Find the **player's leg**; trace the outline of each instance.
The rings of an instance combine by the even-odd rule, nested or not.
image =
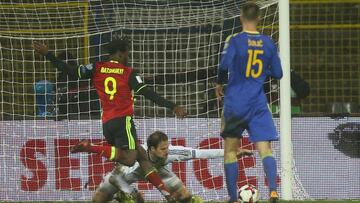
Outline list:
[[[92,202],[97,203],[104,203],[108,202],[112,200],[114,195],[116,194],[118,190],[109,182],[109,178],[111,175],[111,173],[108,173],[103,179],[99,186],[94,193],[92,198]]]
[[[145,178],[155,186],[165,198],[169,201],[173,201],[173,195],[170,190],[166,187],[162,180],[162,179],[156,171],[156,170],[153,166],[153,165],[149,160],[146,152],[144,148],[140,145],[138,145],[138,155],[137,160],[139,163],[145,175]]]
[[[224,147],[224,165],[226,180],[226,182],[228,193],[230,197],[230,202],[237,202],[238,200],[237,191],[238,171],[237,151],[237,150],[239,146],[239,139],[237,138],[227,137],[225,138]]]
[[[277,202],[278,198],[276,179],[277,175],[277,170],[276,161],[273,155],[271,147],[271,143],[268,141],[264,141],[262,142],[258,142],[256,143],[256,147],[259,152],[260,156],[262,160],[264,171],[269,184],[270,200],[271,203],[273,203]]]
[[[171,191],[177,195],[174,196],[177,201],[181,203],[203,203],[203,200],[199,197],[192,195],[187,189],[184,185],[182,181],[167,167],[162,167],[164,168],[159,169],[159,174],[162,178],[163,181],[167,188]]]
[[[255,144],[258,151],[262,160],[264,171],[269,184],[270,202],[277,202],[278,198],[276,179],[277,175],[277,167],[275,158],[274,158],[271,146],[271,141],[275,141],[278,140],[278,135],[271,115],[268,109],[264,108],[263,110],[257,112],[255,116],[251,120],[249,123],[249,127],[250,141]]]
[[[109,179],[109,181],[112,185],[116,187],[118,191],[115,196],[114,199],[118,200],[120,202],[126,202],[135,200],[136,203],[143,203],[144,201],[143,195],[135,188],[132,185],[133,183],[143,179],[143,173],[140,167],[137,167],[135,170],[131,169],[125,173],[118,167],[116,167]]]
[[[237,188],[238,174],[238,168],[239,168],[238,164],[237,153],[239,145],[239,140],[241,136],[244,129],[244,124],[242,120],[225,114],[222,120],[222,129],[221,136],[225,139],[224,146],[224,165],[226,181],[227,188],[230,198],[229,202],[237,202],[238,200]]]
[[[112,161],[119,162],[127,166],[132,166],[136,161],[137,156],[136,143],[136,132],[134,127],[130,120],[132,120],[130,116],[125,117],[116,118],[109,121],[103,124],[103,129],[104,135],[106,139],[110,146],[96,145],[90,144],[90,141],[86,140],[82,141],[72,148],[71,153],[83,152],[96,153],[105,157]]]

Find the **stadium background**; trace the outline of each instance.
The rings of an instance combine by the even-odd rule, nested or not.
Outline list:
[[[297,123],[298,128],[294,135],[312,134],[316,128],[314,127],[304,130],[314,123],[322,126],[318,134],[326,132],[323,136],[327,136],[341,124],[352,123],[360,123],[356,113],[350,118],[335,120],[324,118],[328,115],[326,111],[326,104],[333,102],[348,102],[359,103],[360,91],[359,73],[360,21],[360,1],[353,0],[335,1],[318,0],[320,1],[293,1],[290,6],[291,40],[291,68],[298,72],[310,85],[311,91],[310,96],[301,101],[301,112],[295,115],[300,117]],[[54,22],[51,27],[32,27],[30,23],[26,29],[8,29],[15,17],[6,15],[11,7],[0,6],[2,16],[0,44],[2,59],[13,59],[1,61],[0,85],[1,89],[1,117],[2,121],[23,120],[34,120],[36,113],[36,107],[34,93],[34,83],[45,78],[51,81],[56,81],[56,75],[48,63],[34,62],[32,52],[23,52],[22,49],[30,50],[31,40],[14,38],[5,36],[22,36],[26,33],[30,36],[45,36],[60,33],[67,33],[71,34],[86,32],[85,20],[90,21],[96,19],[82,19],[80,14],[67,19],[70,27],[72,21],[81,21],[84,26],[76,29],[63,27],[57,28]],[[185,75],[172,75],[172,70],[164,71],[155,70],[156,64],[152,59],[164,57],[163,56],[147,56],[151,65],[142,64],[135,64],[138,66],[143,65],[144,75],[150,75],[155,73],[161,76],[156,81],[174,81],[172,86],[160,85],[156,87],[157,91],[166,95],[166,92],[177,92],[176,99],[181,105],[186,105],[191,115],[217,117],[218,112],[210,107],[214,95],[205,90],[213,84],[209,81],[198,83],[192,83],[186,88],[176,85],[176,81],[181,81],[185,77],[187,81],[204,79],[198,77],[205,73],[198,70],[187,70]],[[90,57],[90,61],[95,60],[101,51],[98,47],[91,45],[109,38],[104,34],[100,36],[91,35],[88,46],[83,38],[76,37],[59,40],[56,43],[58,47],[67,48],[75,52],[75,56],[87,62],[84,58]],[[146,106],[146,108],[136,108],[136,115],[141,118],[171,116],[171,113],[152,106],[150,102],[138,100],[136,106]],[[342,162],[350,169],[357,169],[359,149],[355,144],[353,152],[345,152],[346,158],[337,154],[334,155],[342,158]],[[99,113],[95,110],[92,114],[86,113],[82,114],[76,113],[65,116],[73,120],[90,118],[95,119],[99,118]],[[356,178],[351,184],[356,186],[351,191],[354,196],[342,194],[344,199],[351,197],[359,199],[356,190],[360,185]],[[207,44],[210,39],[205,37],[191,42],[195,44],[202,43]],[[346,178],[359,177],[358,172],[348,170]],[[73,11],[86,10],[89,4],[79,4]],[[6,134],[6,129],[10,128],[7,122],[1,122],[2,134]],[[158,48],[149,43],[147,50],[162,49],[160,44]],[[352,131],[357,136],[358,126],[351,126]],[[144,57],[133,53],[132,58],[135,63],[137,58]],[[153,33],[142,33],[138,38],[149,36]],[[150,76],[146,81],[151,84],[156,82]],[[304,118],[308,116],[315,116],[319,119],[311,120]],[[215,75],[210,69],[204,72],[210,76]],[[85,49],[77,49],[78,46],[83,47],[90,46],[89,52]],[[133,50],[140,50],[142,46],[135,44]],[[31,70],[36,70],[36,75],[33,71],[23,71],[28,67],[32,67]],[[91,6],[96,7],[99,2],[93,1]],[[217,59],[213,59],[212,65],[217,64]],[[35,56],[38,62],[42,60],[39,56]],[[275,24],[270,29],[278,29]],[[327,191],[330,199],[332,191]],[[46,41],[52,46],[53,41]],[[1,3],[11,3],[9,0]],[[323,166],[330,168],[331,164]],[[193,91],[191,95],[185,94]],[[277,31],[271,30],[276,35]],[[264,32],[270,32],[266,28]],[[199,59],[197,63],[203,63]],[[343,152],[341,148],[337,151]],[[209,64],[204,63],[203,67]],[[314,147],[319,147],[315,143]]]
[[[310,84],[311,92],[308,98],[301,102],[302,109],[300,114],[314,114],[321,115],[325,111],[324,104],[335,102],[350,102],[359,103],[360,93],[359,67],[360,21],[359,3],[357,0],[333,1],[291,1],[290,14],[291,32],[291,69],[295,70]],[[30,60],[33,54],[29,52],[19,52],[23,47],[30,48],[26,41],[11,38],[1,37],[2,57],[16,59],[12,61],[4,60],[1,67],[3,72],[0,76],[1,84],[1,96],[2,100],[1,111],[1,118],[5,119],[12,116],[18,116],[25,118],[36,114],[34,95],[28,93],[33,91],[33,82],[45,79],[45,73],[48,73],[47,78],[52,81],[56,80],[54,72],[45,71],[45,63],[34,63]],[[11,24],[12,18],[6,18],[3,13],[1,34],[19,35],[30,32],[41,34],[59,29],[54,22],[52,28],[46,27],[42,28],[36,27],[28,29],[17,29],[17,34],[6,25]],[[205,104],[210,101],[204,90],[208,87],[201,84],[198,89],[191,87],[197,94],[178,98],[182,104],[191,103],[192,96],[202,98],[201,106],[192,106],[190,113],[195,115],[199,109],[203,109]],[[78,45],[83,46],[84,40],[77,38],[71,38],[66,42],[69,49],[76,50]],[[78,50],[78,57],[84,58],[84,54],[95,55],[96,48],[90,48],[90,53],[84,53],[84,50]],[[84,29],[67,29],[63,27],[57,32],[82,32]],[[32,67],[36,64],[36,70],[39,74],[30,71],[24,72],[24,67]],[[151,73],[156,72],[152,63],[147,67],[143,67]],[[64,41],[58,41],[58,47],[64,47]],[[150,110],[143,110],[147,111],[146,115],[150,116],[155,112]],[[207,38],[200,42],[194,41],[188,43],[206,43]],[[15,68],[15,73],[6,69],[11,66]],[[10,10],[0,7],[1,11],[5,13]],[[146,112],[137,112],[139,116],[143,116]],[[178,87],[177,91],[181,96],[182,89]],[[94,44],[100,39],[90,39]],[[140,56],[133,55],[133,62]],[[15,50],[5,49],[11,45]],[[157,115],[163,115],[163,112],[156,112]],[[73,20],[80,16],[73,16]],[[164,92],[163,88],[157,91]],[[51,40],[48,45],[52,46]],[[135,45],[134,49],[140,48]],[[94,0],[94,4],[99,3]],[[28,59],[23,64],[24,59]]]

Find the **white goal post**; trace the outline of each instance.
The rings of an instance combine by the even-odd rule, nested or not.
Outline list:
[[[280,141],[281,163],[281,175],[282,181],[281,194],[282,199],[287,200],[293,200],[293,182],[294,178],[293,169],[293,163],[291,133],[291,100],[290,65],[290,30],[289,23],[290,19],[289,12],[289,0],[279,0],[279,38],[280,56],[282,65],[283,73],[283,77],[280,82],[280,133],[281,137]]]

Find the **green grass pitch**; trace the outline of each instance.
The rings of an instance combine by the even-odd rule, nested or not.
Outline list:
[[[331,200],[333,201],[327,200],[309,200],[305,201],[280,201],[280,203],[360,203],[360,200]],[[92,203],[90,202],[78,202],[70,201],[72,202],[62,201],[57,201],[57,203]],[[38,202],[33,201],[29,202],[26,203],[49,203],[51,202],[46,202],[42,201]],[[210,203],[225,203],[223,202],[207,202]],[[260,203],[265,203],[269,201],[267,201],[260,201]],[[159,203],[157,202],[146,202],[149,203]],[[3,201],[0,201],[0,203],[3,203]],[[16,202],[11,202],[14,203]]]

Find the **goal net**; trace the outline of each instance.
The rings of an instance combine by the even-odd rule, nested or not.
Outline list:
[[[157,106],[141,97],[135,97],[135,121],[139,139],[143,142],[149,134],[155,130],[161,130],[168,134],[173,145],[181,145],[197,148],[222,148],[222,142],[219,137],[221,104],[217,103],[214,91],[214,84],[221,51],[226,37],[242,30],[239,20],[241,6],[245,1],[222,0],[202,1],[177,0],[151,1],[138,0],[130,1],[45,1],[28,2],[5,0],[0,5],[0,42],[1,120],[0,184],[5,185],[0,190],[0,200],[15,201],[52,200],[90,200],[95,188],[101,181],[104,174],[112,169],[112,164],[99,156],[86,154],[69,154],[70,146],[85,138],[95,143],[103,141],[100,117],[100,106],[96,93],[89,80],[76,80],[61,73],[42,57],[35,53],[31,47],[33,41],[45,42],[53,53],[69,63],[83,64],[106,59],[106,53],[104,47],[110,40],[125,36],[132,41],[130,65],[139,72],[147,84],[161,95],[185,107],[189,114],[188,118],[181,120],[175,119],[173,113]],[[227,194],[225,185],[222,159],[214,159],[172,163],[171,168],[183,181],[192,193],[200,196],[206,200],[227,200]],[[267,188],[260,158],[256,156],[239,159],[239,186],[249,183],[258,186],[262,200],[267,198]],[[277,1],[259,0],[263,16],[259,29],[272,37],[274,41],[278,42],[278,16]],[[279,88],[275,81],[269,80],[265,86],[272,112],[277,116],[279,103]],[[144,192],[146,200],[162,200],[160,194],[150,185],[140,181],[136,186]],[[308,197],[300,182],[294,180],[296,198],[303,199]],[[243,148],[255,149],[245,136],[242,141]],[[274,146],[276,158],[280,161],[279,144],[275,142]],[[275,122],[279,128],[279,120],[275,118]]]

